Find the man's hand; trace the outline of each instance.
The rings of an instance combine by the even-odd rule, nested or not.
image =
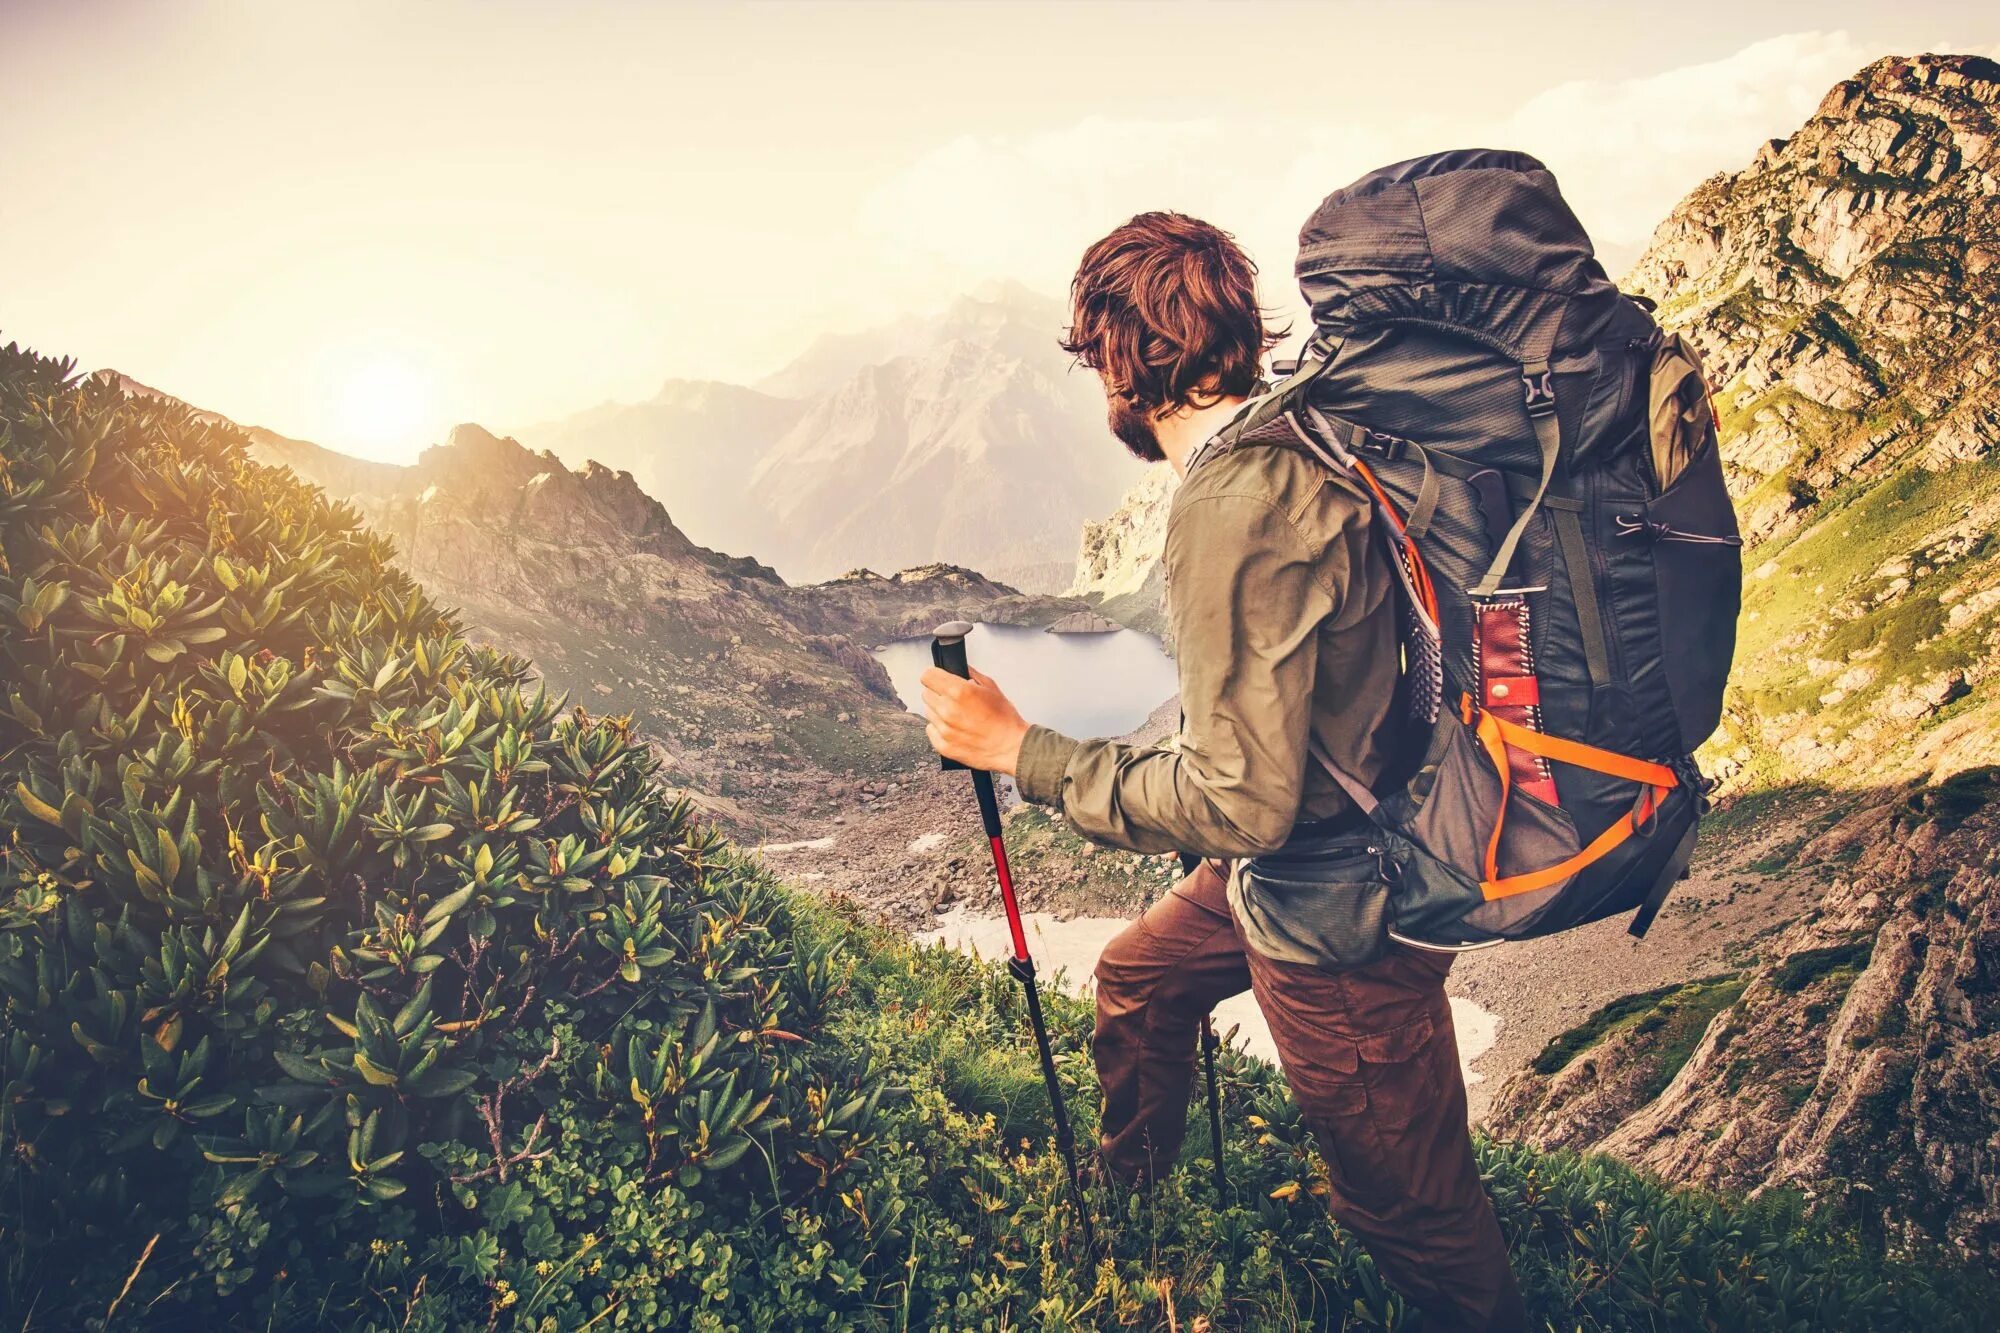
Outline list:
[[[921,675],[930,744],[940,755],[979,770],[1014,775],[1028,725],[991,678],[973,668],[969,681],[934,666]]]

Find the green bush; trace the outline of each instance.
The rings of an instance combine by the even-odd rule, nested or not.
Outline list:
[[[6,1006],[0,1101],[7,1297],[51,1320],[108,1308],[136,1269],[126,1306],[367,1316],[348,1280],[409,1254],[431,1272],[425,1294],[447,1299],[454,1278],[483,1304],[504,1302],[494,1238],[522,1208],[523,1174],[588,1125],[613,1181],[649,1194],[672,1186],[685,1209],[748,1218],[747,1159],[759,1147],[777,1188],[816,1194],[866,1145],[881,1090],[785,1025],[799,958],[772,934],[773,888],[740,866],[653,781],[654,760],[618,720],[593,720],[523,686],[525,663],[471,647],[347,512],[285,473],[249,462],[239,437],[175,406],[135,399],[11,347],[0,353],[0,657],[7,685],[0,748],[7,840],[0,866],[0,991]],[[543,1214],[525,1254],[576,1245]],[[75,1268],[79,1244],[100,1262]]]
[[[654,761],[622,721],[569,712],[531,687],[524,662],[471,647],[342,507],[245,455],[240,438],[181,409],[132,398],[11,347],[0,351],[0,1197],[0,1316],[16,1328],[975,1328],[1409,1326],[1412,1317],[1325,1214],[1326,1176],[1273,1069],[1226,1058],[1229,1192],[1218,1200],[1201,1169],[1174,1175],[1147,1197],[1097,1192],[1111,1254],[1093,1270],[1079,1261],[1015,984],[996,968],[907,943],[779,886],[706,831],[657,784]],[[1663,1188],[1609,1162],[1482,1146],[1491,1188],[1533,1307],[1564,1328],[1976,1327],[1992,1293],[1955,1267],[1884,1260],[1782,1201],[1745,1205]],[[1083,1004],[1050,997],[1063,1074],[1082,1125],[1096,1117]]]

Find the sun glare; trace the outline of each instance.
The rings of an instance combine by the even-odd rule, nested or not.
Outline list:
[[[412,450],[420,445],[432,398],[430,383],[410,362],[384,357],[356,368],[347,378],[340,392],[339,415],[340,429],[349,444],[375,452]]]

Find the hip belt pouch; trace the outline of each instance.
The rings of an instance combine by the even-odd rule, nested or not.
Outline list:
[[[1242,919],[1245,934],[1259,952],[1283,962],[1301,963],[1333,972],[1375,961],[1386,951],[1392,867],[1372,826],[1321,836],[1299,836],[1278,851],[1238,863],[1232,882],[1232,905]]]

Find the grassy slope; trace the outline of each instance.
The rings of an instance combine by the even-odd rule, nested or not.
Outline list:
[[[774,1050],[799,1049],[813,1084],[788,1102],[791,1124],[762,1131],[781,1150],[858,1089],[880,1089],[881,1115],[805,1195],[779,1186],[809,1155],[746,1152],[693,1176],[613,1175],[635,1114],[592,1037],[561,1043],[567,1062],[542,1091],[551,1129],[546,1155],[519,1163],[514,1179],[465,1175],[457,1212],[437,1181],[411,1192],[396,1227],[367,1246],[365,1266],[327,1287],[303,1289],[307,1273],[331,1274],[341,1252],[330,1236],[296,1277],[273,1276],[290,1327],[337,1308],[349,1326],[580,1328],[670,1301],[683,1328],[762,1327],[780,1310],[792,1326],[985,1328],[1194,1327],[1200,1318],[1239,1328],[1406,1327],[1409,1315],[1325,1212],[1326,1174],[1274,1069],[1227,1055],[1227,1189],[1217,1198],[1199,1159],[1215,1150],[1197,1131],[1189,1165],[1144,1199],[1106,1190],[1096,1200],[1111,1253],[1095,1270],[1077,1261],[1018,988],[1000,969],[910,943],[800,895],[784,894],[728,853],[702,853],[690,882],[670,884],[677,904],[706,904],[699,932],[661,942],[662,986],[636,995],[672,998],[768,942],[786,953],[765,1002],[799,1031],[772,1031]],[[1662,1187],[1610,1162],[1484,1145],[1490,1188],[1533,1309],[1560,1327],[1976,1327],[1995,1294],[1945,1263],[1888,1264],[1780,1200],[1749,1205]],[[1097,1117],[1085,1005],[1054,995],[1048,1004],[1076,1120],[1087,1128]],[[400,1169],[413,1178],[482,1160],[478,1131],[422,1144]],[[582,997],[561,995],[518,1031],[496,1027],[495,1042],[536,1051],[546,1033],[528,1028],[578,1019]],[[83,1244],[72,1267],[114,1293],[130,1262],[126,1252]],[[39,1293],[0,1283],[0,1306],[33,1328]],[[358,606],[325,605],[329,635],[353,635]],[[197,640],[182,664],[190,672],[223,650]],[[678,1012],[637,1024],[648,1032],[681,1032]],[[18,1245],[22,1231],[0,1212],[0,1238]],[[12,570],[0,571],[10,598],[24,589]],[[160,1254],[155,1266],[186,1265],[185,1255]],[[689,1097],[661,1100],[678,1117]],[[202,859],[223,862],[211,836]]]
[[[922,1146],[937,1181],[960,1175],[988,1228],[980,1243],[955,1257],[968,1289],[980,1290],[1006,1272],[1035,1296],[1029,1324],[1046,1328],[1128,1326],[1162,1328],[1207,1316],[1226,1328],[1401,1327],[1408,1317],[1349,1238],[1326,1219],[1326,1177],[1274,1068],[1233,1054],[1225,1056],[1227,1194],[1216,1198],[1205,1165],[1212,1148],[1197,1115],[1183,1166],[1147,1199],[1107,1193],[1100,1222],[1121,1260],[1092,1287],[1062,1245],[1068,1226],[1058,1162],[1044,1140],[1046,1106],[1014,985],[997,970],[937,948],[923,949],[817,905],[799,901],[794,928],[812,948],[834,943],[853,964],[838,1031],[910,1090],[900,1131]],[[1909,1268],[1868,1255],[1782,1197],[1746,1205],[1692,1190],[1670,1190],[1606,1159],[1482,1142],[1478,1147],[1518,1271],[1536,1316],[1562,1328],[1888,1327],[1910,1316],[1893,1307],[1937,1304],[1924,1318],[1976,1321],[1977,1292],[1948,1265]],[[1090,1015],[1083,1003],[1057,994],[1048,1000],[1073,1116],[1086,1127],[1096,1120],[1095,1089],[1087,1058]],[[1696,1032],[1736,983],[1726,978],[1687,987],[1628,1018]],[[1862,1314],[1835,1293],[1854,1280],[1876,1289],[1883,1306]],[[1783,1305],[1753,1310],[1742,1302],[1752,1292]]]

